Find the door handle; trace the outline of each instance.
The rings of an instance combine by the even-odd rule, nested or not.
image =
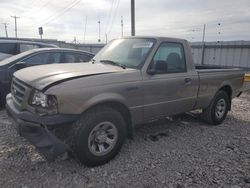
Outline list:
[[[190,78],[185,78],[184,81],[186,85],[190,85],[192,83],[192,79]]]

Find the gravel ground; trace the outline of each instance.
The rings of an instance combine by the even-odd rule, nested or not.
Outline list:
[[[250,94],[245,94],[238,98],[233,100],[233,105],[232,110],[223,124],[218,126],[209,126],[202,122],[202,121],[197,113],[183,115],[158,122],[142,126],[136,130],[134,140],[127,140],[120,153],[115,159],[105,165],[93,168],[89,168],[81,165],[76,161],[72,159],[64,160],[60,160],[50,163],[46,162],[29,143],[18,135],[8,119],[5,110],[0,111],[0,187],[55,187],[149,187],[171,187],[175,188],[190,187],[232,187],[230,188],[250,187]]]

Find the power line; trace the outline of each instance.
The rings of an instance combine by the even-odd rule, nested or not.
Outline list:
[[[113,20],[112,18],[111,26],[108,33],[110,36],[110,33],[112,29],[114,21],[116,16],[117,10],[119,6],[120,0],[118,0],[114,13]]]
[[[37,14],[38,12],[42,12],[40,11],[46,7],[46,6],[51,5],[51,0],[44,1],[44,3],[42,5],[38,6],[36,6],[36,3],[39,2],[35,0],[31,3],[30,7],[37,7],[34,9],[29,9],[31,10],[24,12],[25,13],[21,14],[21,17],[30,18],[34,17],[33,16],[33,13]],[[31,16],[26,16],[26,15],[30,15]]]
[[[51,16],[51,18],[48,18],[46,22],[43,24],[41,25],[46,25],[50,22],[56,20],[56,19],[64,14],[70,10],[75,6],[81,2],[81,0],[75,0],[71,6],[67,7],[60,11],[57,15]]]
[[[111,20],[112,11],[113,11],[114,0],[112,0],[111,8],[110,8],[109,12],[106,26],[105,32],[106,34]]]
[[[21,18],[16,16],[12,16],[10,17],[14,18],[15,22],[15,36],[17,39],[17,19]]]
[[[57,14],[53,16],[51,16],[51,17],[46,20],[48,21],[46,21],[42,24],[41,24],[42,26],[46,25],[52,21],[56,20],[56,19],[64,14],[70,10],[82,1],[83,0],[76,0],[72,3],[74,4],[70,3],[71,4],[68,8],[68,6],[66,7]]]

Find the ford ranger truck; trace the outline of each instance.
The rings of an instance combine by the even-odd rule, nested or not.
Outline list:
[[[187,40],[161,37],[128,37],[114,40],[107,44],[88,64],[62,64],[46,65],[22,69],[14,74],[10,93],[6,98],[6,108],[9,115],[14,121],[20,134],[31,142],[50,162],[57,157],[69,152],[75,156],[84,164],[88,166],[94,166],[103,164],[115,157],[121,148],[126,137],[131,136],[135,126],[155,120],[197,109],[202,109],[204,119],[208,124],[217,125],[222,123],[231,107],[231,102],[233,98],[241,94],[244,77],[243,70],[230,68],[194,65],[190,48]]]

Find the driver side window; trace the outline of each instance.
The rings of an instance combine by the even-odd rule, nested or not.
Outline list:
[[[28,65],[36,65],[47,64],[49,54],[48,53],[45,53],[41,54],[35,55],[23,61]]]
[[[31,66],[36,65],[48,64],[59,63],[61,62],[61,53],[58,52],[54,53],[42,53],[38,54],[26,59],[26,60],[23,61],[27,63],[26,64]]]
[[[156,73],[177,73],[186,72],[186,65],[184,53],[184,49],[182,45],[183,44],[168,42],[164,42],[166,43],[162,43],[158,49],[154,57],[150,68],[156,71]]]

